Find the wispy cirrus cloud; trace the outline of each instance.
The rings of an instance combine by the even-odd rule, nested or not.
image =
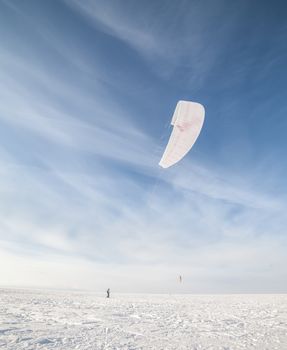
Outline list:
[[[154,71],[162,76],[168,78],[183,67],[185,72],[185,80],[196,82],[196,86],[208,77],[216,62],[221,59],[222,52],[228,45],[236,28],[236,23],[240,21],[248,7],[244,3],[229,7],[229,16],[222,21],[218,20],[226,9],[226,1],[215,2],[209,1],[203,5],[199,3],[183,1],[175,3],[156,4],[154,3],[147,6],[134,6],[133,2],[128,2],[124,7],[115,2],[101,3],[88,0],[82,1],[74,0],[66,3],[85,16],[98,29],[118,39],[140,54],[144,58],[151,62],[154,67]],[[177,73],[181,79],[182,73]]]
[[[50,101],[38,105],[30,102],[37,96],[36,90],[29,99],[21,84],[14,85],[10,92],[10,98],[22,103],[20,114],[12,104],[6,103],[2,120],[17,130],[31,130],[30,140],[36,138],[41,145],[45,139],[50,145],[62,146],[68,159],[68,170],[60,155],[33,148],[25,150],[39,156],[42,169],[24,164],[8,151],[3,152],[2,174],[1,231],[10,237],[11,246],[4,244],[5,249],[11,250],[10,255],[18,245],[23,259],[31,251],[40,251],[49,262],[54,253],[65,256],[62,269],[68,269],[68,261],[76,261],[81,256],[82,271],[89,271],[91,263],[96,265],[112,261],[122,266],[116,273],[128,274],[130,264],[135,264],[147,274],[142,278],[145,282],[151,264],[159,265],[159,274],[163,271],[160,266],[174,260],[177,269],[193,280],[197,278],[198,287],[206,288],[204,279],[218,273],[219,280],[228,278],[230,271],[218,272],[223,266],[237,264],[243,257],[251,239],[256,247],[255,236],[262,245],[261,264],[266,248],[264,234],[270,225],[262,232],[262,220],[265,226],[270,218],[262,219],[266,210],[275,211],[281,205],[277,200],[239,185],[235,178],[224,172],[216,177],[214,171],[203,166],[190,165],[188,161],[180,165],[181,171],[175,170],[165,174],[153,192],[151,187],[143,186],[127,174],[109,170],[97,162],[95,168],[89,166],[84,169],[78,163],[88,153],[119,161],[127,162],[135,169],[143,174],[157,176],[150,163],[156,162],[150,156],[149,136],[136,128],[126,131],[118,116],[105,121],[99,126],[78,120],[58,108],[54,109]],[[110,276],[116,277],[107,265],[105,272]],[[281,232],[284,222],[272,228]],[[44,271],[51,262],[40,264]],[[186,270],[190,264],[197,265],[196,269]],[[14,113],[19,119],[9,119]],[[143,157],[137,147],[143,147]],[[36,283],[32,276],[28,283]],[[205,259],[208,250],[211,259]],[[210,264],[216,266],[211,273]],[[51,88],[56,85],[45,82]],[[271,240],[270,247],[277,243]],[[213,255],[214,250],[222,253]],[[67,285],[74,285],[66,279]],[[97,284],[85,284],[90,287]],[[239,248],[238,255],[233,255]],[[131,150],[131,144],[136,146]]]
[[[18,128],[24,128],[49,142],[80,151],[88,152],[112,159],[116,159],[130,163],[148,165],[150,161],[149,153],[155,146],[155,141],[133,124],[131,116],[122,112],[121,108],[101,97],[92,99],[84,95],[77,89],[71,88],[67,85],[41,71],[34,70],[29,64],[25,65],[19,60],[10,60],[10,55],[2,56],[1,60],[5,65],[8,71],[18,71],[17,79],[7,77],[6,73],[1,74],[1,89],[0,93],[6,103],[0,107],[1,112],[0,119],[5,123]],[[65,99],[81,109],[82,118],[78,118],[75,112],[70,112],[69,108],[61,107],[53,97],[53,93],[58,98],[63,95]],[[27,90],[27,76],[31,85],[31,76],[35,82],[33,87]],[[93,110],[93,119],[88,118]],[[41,86],[43,88],[38,91],[37,86]]]

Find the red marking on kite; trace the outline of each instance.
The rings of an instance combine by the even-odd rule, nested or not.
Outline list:
[[[189,129],[192,125],[193,124],[189,122],[185,122],[180,125],[176,125],[178,129],[182,132],[183,132]]]

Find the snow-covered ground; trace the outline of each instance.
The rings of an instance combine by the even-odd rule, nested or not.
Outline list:
[[[112,294],[111,299],[106,299],[105,294],[101,295],[92,293],[74,292],[0,289],[0,348],[7,349],[63,349],[67,350],[78,349],[178,349],[207,349],[230,349],[287,350],[287,295],[140,295]]]

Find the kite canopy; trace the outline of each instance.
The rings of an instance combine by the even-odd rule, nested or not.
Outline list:
[[[172,118],[171,125],[173,125],[173,130],[168,143],[159,164],[162,168],[167,168],[173,165],[183,158],[187,154],[194,144],[200,133],[204,120],[205,111],[203,106],[198,103],[187,101],[178,101],[175,111]]]

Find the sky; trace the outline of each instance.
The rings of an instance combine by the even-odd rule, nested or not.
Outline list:
[[[108,287],[114,292],[183,293],[287,293],[287,288],[287,164],[286,160],[287,102],[287,6],[285,1],[171,0],[142,1],[52,0],[0,0],[0,287],[41,287],[105,291]],[[183,160],[169,169],[161,169],[158,164],[171,132],[170,121],[178,99],[202,103],[206,109],[205,123],[196,144]],[[183,282],[179,283],[178,275],[183,275]]]

